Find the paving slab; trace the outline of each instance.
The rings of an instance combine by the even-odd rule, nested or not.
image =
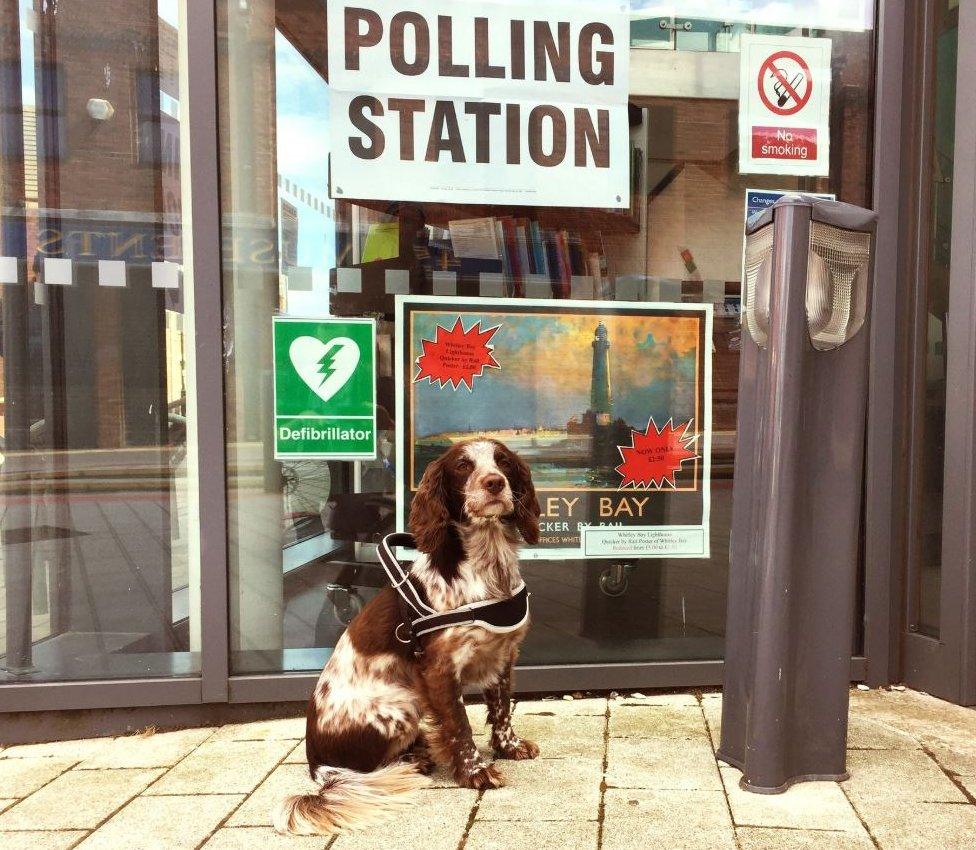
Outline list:
[[[271,812],[281,800],[290,795],[315,792],[318,785],[311,780],[307,769],[304,765],[284,764],[276,768],[254,791],[227,821],[227,826],[272,826]]]
[[[851,707],[854,714],[883,721],[898,729],[907,732],[918,739],[939,740],[949,744],[955,742],[976,740],[976,712],[969,708],[954,705],[921,693],[908,690],[900,691],[870,690],[865,692],[855,689],[851,693]]]
[[[490,729],[487,723],[487,707],[482,703],[467,703],[465,708],[474,737],[490,735]]]
[[[210,737],[214,732],[213,728],[195,728],[175,731],[157,732],[147,735],[135,735],[118,738],[79,765],[79,769],[172,767]]]
[[[51,757],[31,757],[27,758],[0,759],[0,793],[6,798],[22,798],[31,794],[74,765],[74,760]]]
[[[395,822],[389,822],[368,829],[339,836],[329,850],[419,850],[457,850],[469,822],[472,810],[477,800],[477,792],[467,789],[431,790],[422,793],[416,807],[397,816]]]
[[[855,833],[771,828],[740,827],[735,830],[741,850],[875,850],[875,846],[866,832]]]
[[[534,822],[479,821],[477,817],[469,832],[465,845],[465,850],[531,850],[548,847],[563,850],[596,850],[599,827],[597,821]]]
[[[876,749],[881,750],[920,749],[919,743],[913,736],[882,721],[860,715],[852,712],[849,721],[847,745],[848,749]]]
[[[284,760],[285,763],[293,764],[300,764],[307,765],[307,759],[305,741],[304,739],[297,743],[294,748],[290,751]]]
[[[594,758],[549,759],[541,758],[530,761],[507,761],[498,763],[506,777],[508,784],[503,788],[486,791],[479,804],[478,819],[485,821],[529,821],[594,820],[598,817],[603,760]]]
[[[581,715],[598,715],[602,716],[606,714],[608,702],[606,698],[581,698],[583,699],[563,700],[559,699],[528,701],[520,701],[516,703],[514,714],[516,717],[526,714],[537,714],[563,717]]]
[[[64,759],[79,762],[90,758],[110,745],[114,738],[93,738],[91,739],[77,739],[36,744],[15,745],[7,748],[0,752],[0,759],[31,757],[48,757]]]
[[[707,733],[701,708],[697,703],[692,706],[679,706],[652,704],[640,705],[611,703],[609,723],[609,736],[614,737],[629,737],[680,738],[704,737]]]
[[[260,784],[293,747],[291,741],[220,741],[201,745],[169,771],[164,777],[146,792],[151,795],[170,794],[218,794],[249,793]]]
[[[607,789],[605,798],[602,850],[630,850],[630,848],[663,847],[669,850],[699,850],[706,847],[710,850],[731,850],[735,849],[734,832],[724,795],[721,791],[682,790]]]
[[[102,825],[78,846],[78,850],[179,850],[193,850],[217,828],[225,817],[244,799],[242,795],[198,795],[194,796],[141,796],[134,799]]]
[[[610,702],[622,705],[652,705],[678,707],[694,707],[699,705],[698,699],[691,693],[681,693],[665,694],[659,693],[625,692],[620,694]]]
[[[857,833],[864,830],[841,786],[835,782],[799,782],[781,794],[759,794],[746,791],[738,787],[742,773],[734,768],[722,766],[720,770],[734,821],[736,825],[804,830],[828,830]]]
[[[976,844],[976,807],[971,804],[933,803],[919,803],[911,806],[899,805],[883,805],[876,801],[866,802],[857,802],[858,809],[878,843],[883,850],[971,850]]]
[[[514,719],[513,728],[518,735],[539,744],[542,756],[547,758],[577,756],[602,758],[605,747],[604,736],[606,724],[606,716],[584,715],[564,717],[549,716],[537,714],[525,714]]]
[[[721,739],[721,723],[722,713],[721,700],[710,699],[712,700],[703,700],[702,705],[702,709],[713,748],[716,750],[719,748]]]
[[[964,741],[955,741],[949,745],[939,741],[923,738],[922,743],[930,755],[940,765],[955,776],[976,775],[976,740]]]
[[[92,829],[142,791],[162,773],[160,769],[122,769],[97,771],[68,771],[0,815],[0,831],[21,829],[46,830]]]
[[[690,739],[658,739],[612,738],[608,741],[607,786],[631,788],[722,790],[722,784],[712,749],[707,737],[703,736]]]
[[[956,778],[959,783],[971,797],[971,802],[976,803],[976,776],[970,776],[966,777],[958,777]]]
[[[333,836],[282,836],[269,827],[238,827],[236,828],[222,828],[215,832],[202,847],[201,850],[254,850],[258,848],[262,850],[325,850],[333,839]]]
[[[654,846],[672,848],[676,850],[697,850],[702,847],[715,848],[733,848],[735,844],[729,811],[723,792],[690,790],[674,791],[656,791],[608,788],[604,798],[603,847],[609,850]]]
[[[843,783],[844,791],[856,805],[860,800],[877,801],[882,805],[903,807],[905,803],[925,802],[967,802],[962,792],[955,786],[934,761],[921,751],[879,751],[864,750],[849,752],[847,762],[851,778]]]
[[[75,845],[79,839],[86,835],[85,831],[74,831],[70,830],[60,831],[49,831],[9,832],[0,830],[0,846],[5,850],[67,850]]]
[[[266,740],[299,740],[305,738],[306,728],[306,719],[304,714],[299,716],[244,723],[229,724],[222,727],[213,735],[212,741],[243,741]]]

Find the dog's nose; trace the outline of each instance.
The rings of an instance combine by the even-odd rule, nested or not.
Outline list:
[[[495,474],[490,474],[484,478],[483,486],[486,491],[492,495],[497,495],[505,488],[505,480],[501,475]]]

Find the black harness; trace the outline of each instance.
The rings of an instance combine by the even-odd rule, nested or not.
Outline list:
[[[476,625],[495,633],[504,633],[514,631],[526,623],[529,615],[528,592],[524,583],[507,599],[471,603],[446,612],[437,612],[427,604],[405,570],[393,554],[392,547],[416,548],[414,537],[408,533],[394,533],[385,536],[377,547],[380,561],[397,595],[400,607],[401,621],[396,628],[395,636],[398,641],[412,647],[415,656],[419,658],[423,651],[418,638],[433,632],[455,626]]]

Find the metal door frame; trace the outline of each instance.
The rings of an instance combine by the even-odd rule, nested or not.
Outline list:
[[[945,342],[947,362],[940,605],[940,630],[938,638],[912,631],[916,618],[912,584],[919,568],[913,545],[907,549],[905,593],[902,608],[903,674],[907,684],[959,704],[976,705],[976,503],[976,274],[976,156],[972,156],[972,140],[976,134],[976,101],[966,83],[976,81],[976,6],[972,3],[959,3],[955,128],[949,302]],[[933,58],[930,0],[920,3],[913,25],[915,91],[905,93],[916,104],[911,125],[914,141],[909,184],[914,213],[908,239],[914,256],[909,270],[915,309],[912,361],[912,418],[916,425],[925,400],[920,378],[925,367],[925,260],[930,235],[926,168],[929,158],[925,128],[929,123]],[[913,475],[909,489],[909,533],[914,534],[920,486]],[[910,441],[909,468],[918,468],[918,439]]]

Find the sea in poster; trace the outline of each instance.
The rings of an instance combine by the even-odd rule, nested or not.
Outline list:
[[[530,466],[543,514],[540,545],[524,552],[530,557],[608,557],[631,554],[653,557],[704,557],[708,555],[711,305],[497,299],[446,299],[402,295],[398,300],[397,380],[399,437],[398,500],[400,527],[404,527],[411,499],[428,464],[455,442],[481,436],[498,439],[520,454]],[[584,549],[584,529],[603,529]]]

